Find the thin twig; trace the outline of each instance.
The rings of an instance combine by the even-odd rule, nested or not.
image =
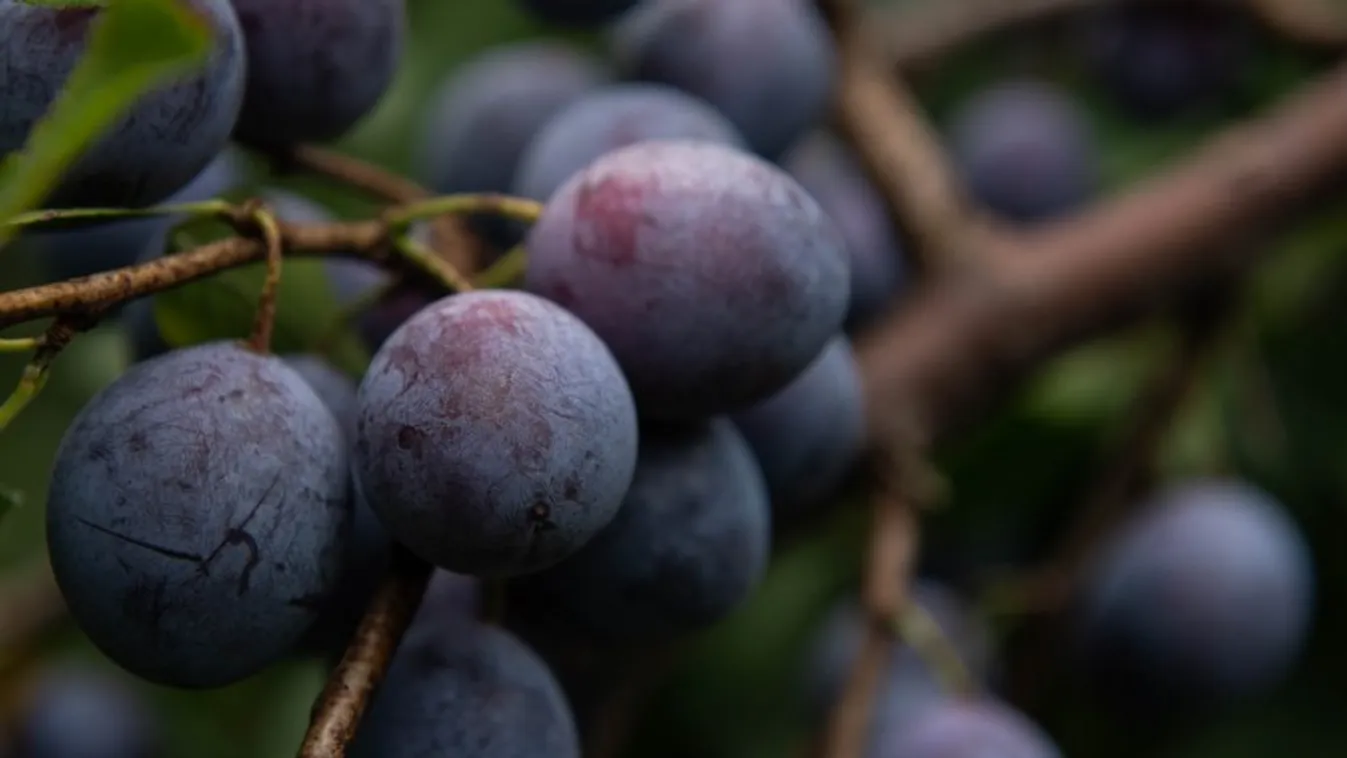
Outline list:
[[[281,233],[275,217],[265,210],[258,210],[253,215],[252,221],[259,229],[266,248],[265,260],[266,264],[266,274],[255,314],[254,328],[249,341],[250,348],[259,353],[269,353],[275,324],[278,295],[282,273],[284,249]]]
[[[222,271],[263,260],[267,251],[265,243],[256,239],[232,237],[191,250],[163,256],[150,261],[71,280],[0,293],[0,327],[64,313],[81,313],[101,310],[123,302],[186,284]],[[386,228],[380,222],[366,221],[318,225],[278,224],[287,255],[316,255],[357,256],[383,266],[394,266],[397,259],[387,241]]]
[[[861,649],[852,664],[841,696],[829,717],[823,744],[823,758],[860,758],[864,755],[876,698],[888,670],[894,647],[893,621],[906,604],[917,541],[917,510],[909,495],[889,486],[876,487],[873,504],[873,517],[864,582],[863,604],[868,620]]]
[[[424,595],[431,573],[431,567],[396,547],[390,570],[371,602],[340,662],[329,678],[312,712],[310,726],[298,754],[298,758],[343,758],[371,697],[387,670],[388,666]]]
[[[506,287],[516,283],[524,275],[527,264],[527,250],[521,245],[517,245],[508,251],[489,267],[480,272],[476,277],[476,285],[480,288],[486,289]]]
[[[453,292],[468,292],[474,289],[470,280],[452,264],[437,255],[434,251],[415,240],[411,235],[400,234],[394,237],[394,246],[406,260],[422,272],[448,285]]]
[[[402,205],[430,199],[436,194],[404,177],[362,160],[312,145],[304,145],[296,148],[285,160],[314,173],[328,177],[388,203]],[[437,254],[459,270],[474,271],[488,258],[485,245],[470,229],[463,217],[442,215],[432,220],[430,246]]]
[[[913,94],[896,78],[871,44],[863,25],[864,17],[849,0],[820,0],[819,4],[831,23],[840,53],[840,72],[836,97],[836,121],[840,132],[859,154],[862,163],[893,211],[896,220],[912,240],[912,253],[921,268],[934,271],[965,263],[974,250],[965,241],[973,219],[964,193],[946,159],[939,138]]]
[[[15,388],[0,406],[0,431],[4,431],[44,388],[49,377],[51,365],[69,344],[77,333],[93,327],[97,322],[97,316],[91,315],[62,315],[51,324],[40,339],[35,353],[23,370]]]
[[[15,353],[26,352],[37,349],[42,344],[42,336],[34,337],[10,338],[0,338],[0,353]]]

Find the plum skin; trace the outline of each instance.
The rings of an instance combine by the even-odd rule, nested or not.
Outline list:
[[[55,456],[47,512],[48,547],[55,577],[74,619],[103,653],[126,669],[150,681],[187,688],[217,687],[245,678],[285,656],[315,618],[323,597],[335,590],[349,528],[348,454],[341,426],[303,379],[277,358],[257,355],[233,343],[209,343],[168,353],[136,365],[94,398],[71,423]]]
[[[637,449],[636,409],[626,382],[607,348],[581,321],[552,303],[524,292],[480,291],[446,297],[431,304],[400,326],[379,349],[360,386],[355,467],[367,498],[393,536],[421,558],[449,571],[482,576],[525,573],[545,568],[577,550],[613,518],[631,480]]]
[[[190,77],[172,82],[142,97],[65,171],[63,178],[44,203],[46,207],[114,206],[139,207],[157,203],[189,183],[225,147],[241,110],[247,66],[243,37],[236,15],[227,0],[189,0],[189,6],[210,25],[215,45],[204,67]],[[19,150],[59,94],[85,48],[89,27],[101,11],[97,8],[55,8],[32,5],[14,0],[0,0],[0,24],[9,53],[0,67],[0,92],[5,95],[4,119],[0,121],[0,154]]]
[[[359,727],[349,753],[354,758],[420,758],[433,755],[491,758],[495,756],[537,756],[541,758],[580,758],[579,736],[570,708],[562,689],[541,658],[504,629],[467,620],[445,626],[438,635],[418,634],[403,642]]]
[[[849,299],[849,260],[839,230],[807,192],[784,172],[751,154],[715,143],[682,140],[650,140],[612,151],[571,177],[551,197],[529,236],[525,289],[551,299],[581,317],[605,342],[619,361],[644,415],[663,418],[705,418],[745,407],[781,389],[813,361],[842,326]]]

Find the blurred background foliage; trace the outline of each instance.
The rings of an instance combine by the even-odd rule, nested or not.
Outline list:
[[[1150,755],[1179,758],[1343,755],[1347,744],[1347,660],[1334,645],[1347,634],[1342,598],[1347,584],[1347,373],[1347,193],[1328,194],[1285,226],[1245,240],[1249,248],[1275,248],[1243,289],[1219,347],[1202,366],[1199,384],[1159,451],[1164,475],[1222,472],[1243,475],[1284,499],[1314,546],[1319,587],[1314,638],[1294,677],[1273,695],[1159,741],[1132,725],[1108,722],[1080,704],[1060,670],[1037,671],[1044,697],[1031,710],[1071,756]],[[1132,399],[1173,354],[1172,326],[1155,320],[1060,355],[987,417],[941,448],[939,462],[950,491],[944,507],[927,516],[922,571],[971,592],[1041,556],[1080,502],[1130,416]],[[636,726],[631,755],[760,758],[795,755],[814,726],[801,716],[798,681],[805,646],[820,615],[857,584],[866,520],[861,496],[845,497],[807,537],[784,537],[770,575],[754,599],[733,618],[688,643]],[[979,42],[915,73],[914,84],[937,121],[970,92],[1009,75],[1034,75],[1060,83],[1087,104],[1103,153],[1107,186],[1114,191],[1168,165],[1224,122],[1257,113],[1329,62],[1263,31],[1237,96],[1214,109],[1159,123],[1139,123],[1118,111],[1081,71],[1069,26],[1051,22]],[[338,148],[415,176],[417,144],[431,91],[455,66],[484,49],[531,36],[554,34],[521,15],[512,3],[495,0],[409,0],[412,21],[405,64],[380,109]],[[82,337],[58,361],[50,385],[36,403],[0,438],[0,486],[20,501],[0,524],[0,569],[12,576],[41,557],[46,471],[61,434],[78,407],[126,366],[126,350],[115,324]],[[173,756],[200,758],[267,758],[294,755],[323,675],[318,663],[293,663],[219,692],[187,693],[138,684],[162,710]],[[0,659],[0,719],[20,701],[34,672],[54,658],[74,658],[107,667],[72,628],[46,638],[42,649]],[[309,193],[347,216],[365,210],[361,203],[319,181],[286,178],[280,183]],[[37,282],[33,262],[13,255],[0,266],[0,288]],[[1018,617],[1013,608],[992,618],[998,633],[1013,641]],[[23,357],[1,356],[0,374],[8,382],[17,377]],[[575,44],[598,46],[602,40],[574,35]]]

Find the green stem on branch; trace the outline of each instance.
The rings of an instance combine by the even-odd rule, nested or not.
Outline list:
[[[414,221],[446,215],[480,214],[500,216],[528,223],[534,223],[542,213],[542,204],[533,200],[500,194],[482,193],[478,194],[456,194],[433,198],[406,204],[391,210],[386,216],[387,222],[395,229],[400,229]]]
[[[263,354],[269,353],[274,329],[277,305],[277,299],[282,275],[284,247],[280,230],[275,216],[265,210],[258,210],[253,214],[252,219],[258,227],[266,245],[266,274],[258,302],[253,331],[249,341],[250,348],[257,352]]]
[[[959,697],[973,696],[978,690],[978,685],[959,653],[934,618],[920,604],[909,600],[893,619],[894,632],[899,639],[916,653],[921,660],[933,671],[945,690]]]
[[[96,220],[109,221],[151,217],[183,215],[195,218],[206,217],[230,218],[236,208],[227,201],[215,199],[198,202],[173,204],[139,209],[123,208],[93,208],[45,209],[23,213],[4,221],[2,226],[14,228],[44,225],[59,221]]]
[[[493,289],[506,287],[515,283],[524,275],[527,264],[527,249],[522,245],[517,245],[509,250],[489,267],[480,273],[475,281],[478,288]]]
[[[5,430],[42,390],[48,380],[50,366],[78,332],[93,326],[95,320],[86,318],[78,321],[67,318],[58,318],[47,330],[43,336],[38,338],[37,352],[25,367],[14,390],[0,406],[0,431]]]
[[[395,249],[404,260],[423,273],[430,276],[450,290],[459,293],[471,291],[475,288],[470,280],[449,262],[436,254],[434,250],[414,239],[406,233],[399,233],[393,239]]]
[[[18,353],[36,349],[42,345],[42,337],[7,338],[0,339],[0,354],[7,353]]]

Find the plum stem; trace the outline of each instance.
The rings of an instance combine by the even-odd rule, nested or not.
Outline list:
[[[523,276],[528,260],[526,248],[522,245],[517,245],[509,250],[498,260],[478,275],[476,279],[476,284],[479,288],[488,289],[503,288],[515,283]]]
[[[273,214],[265,210],[257,210],[252,215],[252,220],[260,230],[266,249],[266,274],[256,309],[254,327],[249,342],[249,347],[258,353],[267,354],[270,350],[275,322],[279,289],[282,275],[284,246],[276,218]]]
[[[279,165],[291,165],[330,179],[343,186],[356,189],[380,201],[393,204],[407,204],[432,198],[434,193],[409,179],[362,160],[312,145],[301,145],[294,148],[291,153],[278,159]],[[486,245],[471,233],[463,218],[446,215],[430,220],[430,246],[442,257],[461,270],[475,270],[486,258]]]
[[[536,221],[542,210],[542,204],[533,200],[495,193],[465,193],[432,198],[407,204],[390,212],[387,217],[390,223],[396,227],[405,225],[413,221],[449,214],[461,215],[474,214],[489,214],[529,223]]]
[[[378,685],[383,679],[394,654],[420,605],[431,575],[432,566],[415,558],[400,547],[396,547],[391,568],[373,597],[339,663],[328,679],[314,707],[309,727],[298,753],[298,758],[342,758]]]

